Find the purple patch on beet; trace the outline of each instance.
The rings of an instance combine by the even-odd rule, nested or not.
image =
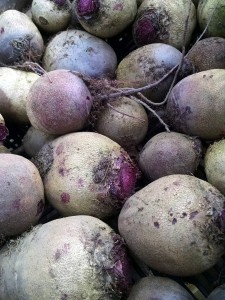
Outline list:
[[[121,199],[123,199],[131,195],[135,187],[137,177],[135,168],[131,165],[127,163],[123,163],[125,164],[122,164],[119,174],[119,187],[117,191],[117,197]]]
[[[157,222],[154,222],[154,227],[156,227],[158,229],[160,226],[159,222],[155,221]]]
[[[57,155],[60,155],[62,152],[64,148],[64,147],[63,143],[60,143],[57,147],[55,152],[56,152]]]
[[[121,3],[115,3],[117,4],[113,7],[113,11],[114,10],[122,11],[123,9],[123,4]]]
[[[36,217],[37,216],[39,215],[43,212],[44,208],[44,202],[42,199],[38,202],[37,207]]]
[[[5,125],[1,124],[0,125],[0,141],[1,141],[5,140],[9,133],[8,129]]]
[[[111,251],[112,258],[114,262],[114,266],[112,270],[109,270],[110,274],[112,272],[113,276],[115,276],[118,287],[121,291],[125,293],[128,292],[132,284],[131,275],[131,262],[128,256],[127,250],[125,244],[119,235],[114,235],[113,239],[114,243],[114,245]]]
[[[69,243],[65,243],[61,249],[57,249],[55,253],[55,260],[59,260],[62,256],[68,253],[70,249],[70,245]]]
[[[215,222],[218,228],[223,232],[225,232],[225,209],[223,209],[219,214],[217,217]]]
[[[63,203],[69,203],[70,201],[70,195],[67,193],[63,192],[60,196],[62,204]]]
[[[172,225],[175,225],[177,223],[177,219],[175,218],[173,218],[172,223]]]
[[[78,0],[76,3],[77,13],[79,17],[83,17],[85,19],[90,19],[95,16],[98,12],[100,7],[100,3],[99,0]]]
[[[66,2],[66,0],[53,0],[54,3],[59,6],[63,6]]]
[[[152,43],[156,41],[159,33],[160,28],[158,19],[154,11],[150,10],[145,12],[140,16],[138,17],[134,23],[133,28],[133,36],[136,44],[140,46],[141,46]]]
[[[62,167],[60,167],[58,171],[61,176],[63,177],[65,174],[65,169]]]

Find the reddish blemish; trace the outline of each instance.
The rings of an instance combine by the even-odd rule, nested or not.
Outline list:
[[[4,32],[4,27],[1,27],[0,30],[0,34],[3,34]]]
[[[130,288],[131,286],[131,263],[127,255],[127,252],[126,247],[122,239],[116,235],[113,238],[114,244],[113,249],[112,247],[111,254],[112,256],[114,261],[115,261],[113,269],[113,273],[116,278],[117,283],[120,290],[126,293]]]
[[[61,202],[65,203],[69,203],[70,201],[70,195],[67,193],[62,193],[60,197],[61,197]]]
[[[138,17],[133,26],[133,34],[136,44],[140,46],[148,44],[155,42],[158,36],[159,28],[158,17],[157,19],[156,15],[153,10],[148,10],[150,11],[145,12],[142,16]]]
[[[56,154],[59,155],[62,153],[64,147],[62,143],[61,143],[57,146],[56,150]]]
[[[123,4],[121,3],[117,3],[113,8],[113,10],[117,10],[122,11],[123,9]]]
[[[67,294],[63,294],[61,298],[61,300],[67,300],[68,299],[68,295]]]
[[[38,203],[37,207],[37,211],[36,216],[40,215],[42,213],[44,209],[44,204],[43,200],[40,200]]]
[[[83,17],[89,19],[93,17],[96,13],[98,13],[100,6],[99,0],[80,0],[76,1],[77,8],[77,12],[78,16]]]
[[[1,141],[5,140],[9,133],[8,129],[5,125],[1,124],[0,125],[0,141]]]
[[[126,197],[130,196],[133,191],[135,187],[136,181],[136,171],[134,167],[127,163],[124,163],[121,167],[119,175],[120,186],[119,187],[117,196],[122,199]]]

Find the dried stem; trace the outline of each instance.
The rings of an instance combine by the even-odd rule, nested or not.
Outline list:
[[[141,100],[133,96],[130,96],[130,98],[138,103],[140,103],[142,105],[156,117],[159,121],[165,128],[166,131],[169,132],[170,132],[170,130],[168,126],[156,112],[148,105],[144,102],[147,98],[143,95],[144,94],[138,93],[138,96],[144,100],[144,101]]]

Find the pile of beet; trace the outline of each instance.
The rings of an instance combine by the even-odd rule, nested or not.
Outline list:
[[[225,74],[225,34],[224,29],[225,9],[222,0],[179,0],[175,1],[157,0],[2,0],[0,6],[0,251],[0,300],[86,299],[91,300],[180,299],[184,300],[225,299],[223,268],[223,259],[225,251]],[[205,291],[197,289],[194,278],[199,278],[217,266],[220,268],[218,276]]]

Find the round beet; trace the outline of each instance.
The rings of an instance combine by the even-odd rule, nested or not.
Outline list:
[[[44,50],[44,44],[43,39],[39,31],[35,25],[27,15],[23,13],[16,10],[8,10],[0,14],[0,62],[4,65],[21,64],[27,61],[39,61],[41,57]]]
[[[59,33],[54,36],[47,45],[44,54],[42,62],[43,62],[43,66],[46,71],[50,71],[58,69],[62,69],[73,70],[89,77],[102,78],[109,77],[111,78],[115,76],[115,72],[117,65],[117,57],[115,52],[111,46],[102,39],[94,36],[83,30],[70,29]]]
[[[92,106],[92,97],[88,89],[83,80],[69,71],[65,70],[55,70],[40,77],[32,86],[29,92],[27,102],[27,114],[32,126],[46,133],[59,135],[80,130],[85,126]]]
[[[127,300],[183,300],[194,300],[194,299],[191,295],[185,288],[180,285],[175,281],[169,278],[165,277],[154,276],[151,276],[142,278],[132,287],[131,291]]]
[[[145,110],[142,105],[138,103],[127,97],[122,97],[108,102],[109,105],[102,110],[97,119],[95,129],[101,134],[107,136],[118,143],[122,146],[126,146],[139,144],[145,137],[147,133],[148,127],[148,116]]]
[[[131,24],[135,17],[137,10],[137,5],[136,0],[73,0],[72,7],[76,14],[77,18],[84,29],[94,35],[103,38],[108,38],[116,35],[123,31],[127,26]]]
[[[196,25],[196,10],[194,5],[191,0],[170,1],[164,0],[144,0],[138,10],[135,22],[133,24],[133,37],[135,42],[138,46],[142,46],[151,43],[160,42],[172,45],[176,48],[181,49],[183,45],[187,45],[190,41],[191,37]],[[184,40],[184,35],[186,39]]]
[[[194,176],[175,174],[162,177],[152,182],[131,196],[125,203],[120,213],[118,221],[118,225],[120,233],[125,240],[130,250],[137,257],[151,268],[159,272],[170,275],[179,276],[191,276],[199,274],[215,265],[221,258],[224,253],[225,239],[225,197],[211,184]]]
[[[202,152],[202,147],[200,139],[179,133],[175,132],[162,132],[152,137],[145,145],[140,153],[139,160],[139,165],[141,169],[148,179],[152,181],[157,179],[163,176],[174,174],[193,174],[197,168],[200,161],[201,156]]]
[[[131,285],[131,271],[130,260],[123,239],[117,234],[104,222],[96,218],[89,216],[72,216],[74,217],[61,218],[36,227],[17,240],[13,240],[0,250],[0,268],[1,272],[0,285],[0,291],[1,299],[28,299],[37,300],[44,299],[48,300],[53,299],[64,300],[68,299],[111,300],[118,300],[127,296]]]
[[[11,236],[20,234],[29,229],[31,226],[36,224],[41,216],[44,208],[44,187],[39,173],[34,164],[24,157],[18,155],[1,153],[0,156],[0,184],[1,188],[0,197],[0,235]]]
[[[97,133],[91,132],[77,132],[64,135],[44,145],[34,158],[33,161],[38,168],[42,176],[45,188],[46,197],[53,206],[64,216],[83,214],[90,215],[100,218],[105,218],[117,214],[126,200],[134,191],[137,175],[137,169],[128,155],[118,144],[107,137]]]

